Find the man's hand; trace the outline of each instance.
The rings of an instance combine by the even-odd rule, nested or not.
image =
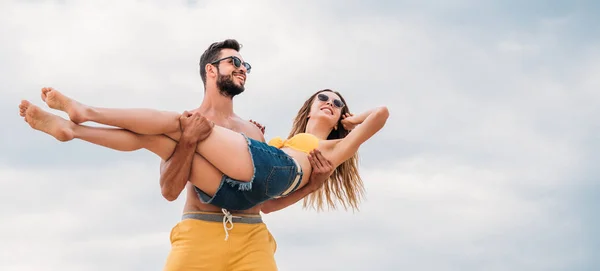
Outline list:
[[[283,209],[299,201],[311,193],[316,191],[321,188],[323,184],[327,181],[334,170],[333,164],[322,155],[320,151],[315,149],[316,150],[311,151],[308,157],[312,167],[311,175],[307,184],[298,190],[285,197],[269,200],[264,203],[261,208],[261,211],[266,214]]]
[[[182,137],[191,142],[196,143],[201,141],[207,138],[210,134],[214,126],[213,122],[207,119],[198,112],[192,112],[184,111],[180,118],[180,123],[182,130]]]
[[[180,117],[180,126],[182,130],[182,134],[170,158],[161,162],[160,174],[160,183],[162,196],[169,201],[173,201],[178,198],[185,187],[190,176],[193,159],[198,142],[204,139],[210,135],[214,124],[196,112],[191,113],[186,110]]]
[[[308,158],[311,165],[312,169],[311,175],[309,181],[306,186],[313,192],[321,188],[325,181],[327,181],[335,169],[332,163],[324,157],[318,149],[315,149],[310,152]]]
[[[264,136],[265,130],[266,127],[259,123],[253,120],[250,120],[250,122],[257,126],[263,134]]]

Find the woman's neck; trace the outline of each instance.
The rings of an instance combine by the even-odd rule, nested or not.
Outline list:
[[[307,125],[305,132],[313,135],[322,140],[327,140],[328,137],[332,130],[333,129],[324,125],[319,125],[313,122],[308,122]]]

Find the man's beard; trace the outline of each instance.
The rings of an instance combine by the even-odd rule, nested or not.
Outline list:
[[[217,80],[217,86],[221,94],[227,97],[231,97],[232,98],[237,95],[243,92],[245,89],[243,85],[239,86],[235,84],[233,80],[233,76],[231,75],[223,75],[219,74]]]

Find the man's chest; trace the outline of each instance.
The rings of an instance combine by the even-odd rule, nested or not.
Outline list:
[[[204,114],[205,117],[214,123],[214,124],[233,131],[239,133],[243,133],[247,135],[247,136],[256,140],[263,140],[262,135],[257,127],[249,121],[238,118],[240,117],[234,118],[220,118],[215,116],[211,116],[211,114]]]
[[[243,133],[243,132],[247,132],[248,129],[247,126],[246,126],[242,124],[238,121],[216,120],[212,122],[216,123],[214,124],[225,128],[226,128],[233,131]]]
[[[221,124],[215,122],[215,124],[223,127],[238,133],[243,133],[247,136],[253,139],[261,141],[263,140],[262,135],[259,130],[255,125],[248,121],[232,121],[228,122],[224,122]]]

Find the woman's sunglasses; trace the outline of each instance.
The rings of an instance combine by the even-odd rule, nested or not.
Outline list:
[[[216,64],[221,61],[226,59],[230,59],[231,57],[233,65],[237,68],[240,68],[243,64],[247,71],[246,73],[250,73],[251,69],[251,65],[250,64],[246,62],[242,62],[241,59],[235,56],[229,56],[217,60],[211,63],[212,64]]]
[[[317,97],[320,101],[325,102],[329,101],[330,97],[328,95],[321,93],[317,95]],[[339,99],[333,99],[333,104],[335,107],[340,108],[340,109],[344,107],[344,103]]]

